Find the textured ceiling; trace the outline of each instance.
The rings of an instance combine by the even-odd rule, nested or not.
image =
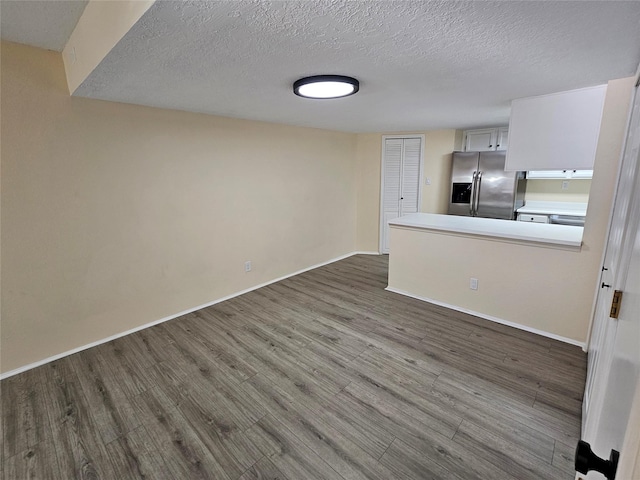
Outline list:
[[[80,96],[251,119],[356,132],[385,132],[500,125],[507,123],[511,99],[606,83],[610,79],[633,75],[640,60],[640,2],[590,1],[495,2],[334,0],[240,1],[157,1],[73,94]],[[291,85],[297,78],[317,74],[341,74],[354,76],[362,82],[359,94],[344,99],[308,100],[293,95]]]
[[[85,8],[88,0],[65,1],[59,0],[38,1],[30,0],[1,0],[0,5],[0,29],[1,39],[56,51],[62,51]]]

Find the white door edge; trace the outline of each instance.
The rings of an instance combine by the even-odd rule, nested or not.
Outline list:
[[[620,177],[623,167],[623,161],[626,149],[627,143],[629,139],[628,131],[630,127],[633,110],[633,106],[635,101],[635,96],[637,93],[637,83],[636,85],[636,93],[631,96],[629,103],[625,128],[625,133],[619,157],[616,178],[616,183],[613,194],[609,214],[609,220],[605,234],[605,243],[602,252],[600,263],[601,266],[604,265],[613,221],[613,217],[615,206],[615,200],[619,192],[620,181]],[[589,325],[585,342],[586,353],[588,351],[590,342],[595,318],[598,295],[601,291],[600,284],[600,280],[601,276],[598,276],[598,280],[594,288],[594,293],[590,317],[591,319]]]

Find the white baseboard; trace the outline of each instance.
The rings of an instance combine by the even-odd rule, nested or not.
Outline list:
[[[584,342],[579,342],[575,340],[548,332],[540,330],[520,324],[495,317],[449,304],[425,297],[418,296],[401,290],[390,287],[386,287],[385,290],[405,296],[430,303],[475,316],[497,323],[512,327],[549,338],[580,347],[585,350],[586,347]]]
[[[119,338],[193,312],[225,301],[252,291],[294,276],[335,262],[352,256],[358,254],[379,254],[376,252],[352,252],[309,267],[260,284],[215,300],[145,324],[128,330],[64,352],[15,369],[4,373],[0,375],[0,380],[10,377],[45,364]]]

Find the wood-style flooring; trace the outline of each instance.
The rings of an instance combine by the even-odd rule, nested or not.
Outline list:
[[[387,256],[354,256],[9,378],[1,382],[4,479],[276,479],[287,480],[326,479],[483,479],[573,479],[573,451],[579,437],[582,394],[585,380],[586,356],[579,348],[385,291],[387,280]]]

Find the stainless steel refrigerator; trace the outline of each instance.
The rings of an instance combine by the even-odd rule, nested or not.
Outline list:
[[[524,197],[525,189],[524,172],[504,172],[506,151],[488,151],[486,152],[453,152],[453,158],[450,200],[448,213],[453,215],[470,216],[503,219],[514,219],[516,209],[524,205]]]

